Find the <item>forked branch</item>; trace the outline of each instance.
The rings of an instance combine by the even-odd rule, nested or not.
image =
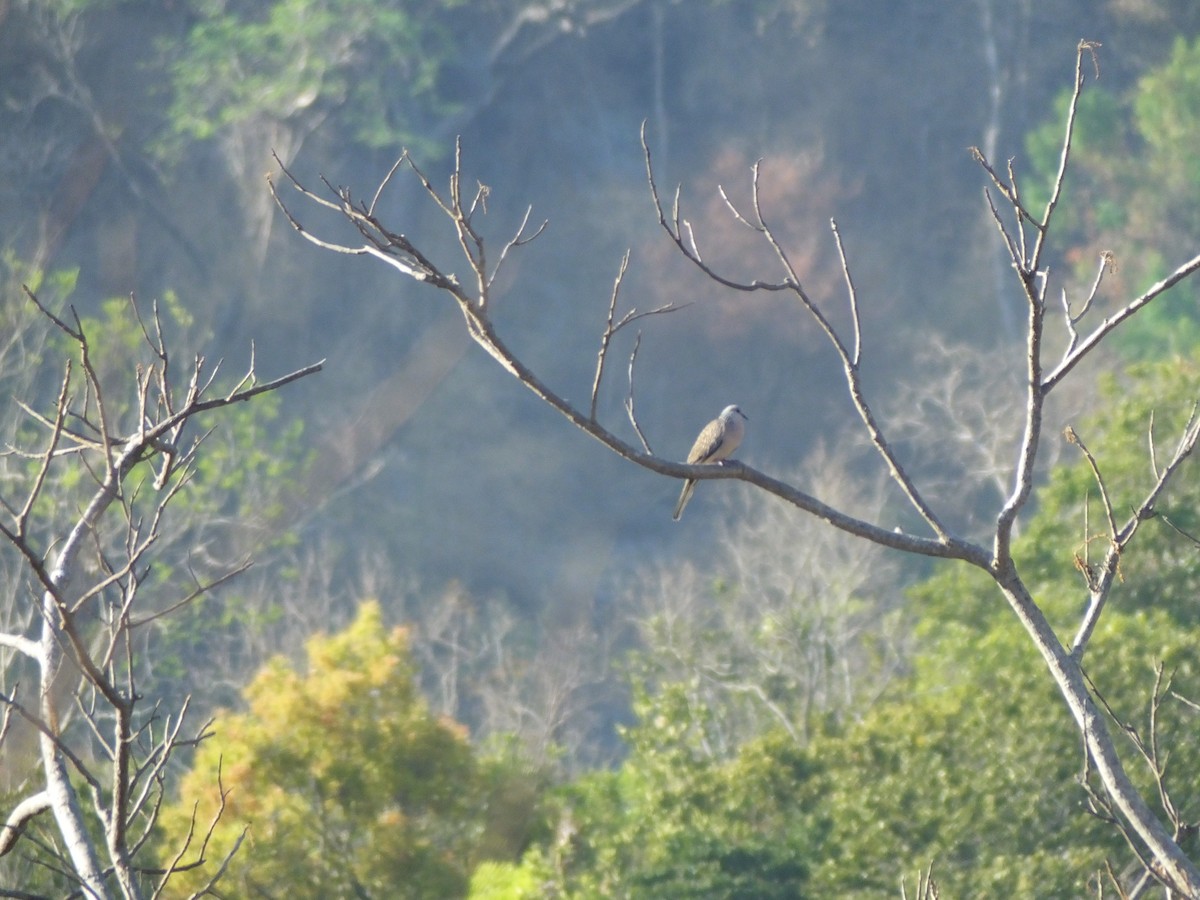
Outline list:
[[[376,256],[417,281],[434,287],[454,301],[465,320],[469,336],[509,373],[576,427],[627,460],[655,472],[675,478],[734,479],[749,482],[831,523],[835,527],[889,547],[928,556],[986,561],[987,551],[966,541],[951,539],[917,492],[885,440],[863,398],[855,360],[826,321],[831,340],[838,346],[860,409],[890,467],[936,535],[931,538],[906,533],[859,519],[824,503],[813,496],[737,461],[728,461],[722,466],[684,464],[653,455],[632,413],[632,402],[625,403],[642,448],[627,442],[597,420],[595,406],[610,339],[619,328],[635,319],[674,310],[670,305],[641,313],[635,310],[617,319],[616,306],[625,266],[614,284],[587,410],[577,407],[546,384],[525,361],[514,355],[495,330],[480,286],[481,258],[471,238],[463,255],[476,277],[477,292],[467,291],[460,279],[433,264],[430,257],[409,238],[375,219],[373,210],[383,186],[372,193],[375,199],[370,207],[356,207],[347,191],[324,184],[338,199],[330,200],[313,192],[284,170],[287,181],[306,201],[349,220],[365,241],[360,245],[340,244],[317,236],[290,210],[271,181],[277,202],[299,235],[319,247],[339,253]],[[406,154],[400,162],[416,176],[428,197],[448,219],[455,235],[479,234],[472,219],[479,207],[464,207],[455,191],[463,176],[457,168],[451,175],[450,200],[445,199]],[[824,317],[793,277],[785,282],[765,289],[794,291],[821,321]],[[789,267],[786,254],[760,216],[761,208],[756,206],[758,221],[785,267]],[[760,285],[750,284],[741,289],[756,290]],[[461,165],[461,155],[456,155],[456,165]],[[394,178],[395,166],[386,178]]]
[[[720,273],[701,258],[690,224],[681,216],[680,189],[676,190],[671,217],[667,218],[654,176],[652,156],[642,125],[642,144],[648,182],[660,225],[685,257],[711,279],[724,286],[747,292],[762,290],[790,292],[819,327],[839,359],[849,395],[874,447],[883,460],[891,477],[912,506],[933,532],[937,541],[947,545],[955,543],[898,459],[868,401],[862,384],[860,368],[862,349],[861,329],[857,296],[839,231],[834,221],[831,226],[841,260],[848,293],[853,335],[853,349],[849,349],[831,321],[807,293],[795,268],[781,242],[763,214],[760,191],[760,163],[755,163],[752,172],[751,213],[747,215],[738,209],[721,188],[721,196],[737,221],[760,236],[772,251],[784,274],[781,282],[739,282]],[[684,228],[688,231],[688,240],[684,239]]]
[[[623,280],[628,268],[630,256],[627,250],[622,258],[612,291],[605,326],[601,336],[596,369],[592,387],[589,414],[590,418],[595,422],[599,394],[603,378],[605,364],[610,343],[617,332],[633,322],[646,317],[674,312],[689,305],[668,303],[650,310],[642,311],[632,308],[618,320],[614,321],[618,299]],[[629,408],[632,409],[632,358],[630,372],[630,390],[631,394]]]
[[[1143,523],[1156,515],[1156,504],[1185,463],[1193,454],[1200,439],[1200,419],[1194,406],[1176,444],[1175,452],[1165,466],[1159,468],[1152,426],[1150,434],[1150,448],[1151,468],[1155,476],[1155,481],[1121,526],[1117,527],[1108,491],[1095,460],[1073,431],[1068,429],[1070,439],[1079,446],[1087,459],[1101,494],[1108,522],[1108,549],[1100,569],[1100,576],[1090,588],[1088,604],[1071,646],[1071,653],[1077,659],[1081,657],[1101,615],[1118,571],[1119,560]]]

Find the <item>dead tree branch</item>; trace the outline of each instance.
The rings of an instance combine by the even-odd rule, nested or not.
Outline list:
[[[751,216],[747,217],[734,206],[722,189],[721,195],[736,220],[761,236],[772,252],[783,271],[784,279],[779,282],[739,282],[721,275],[702,259],[690,225],[681,215],[680,191],[676,191],[670,219],[666,215],[654,176],[651,150],[646,141],[643,122],[642,143],[648,182],[660,224],[685,257],[710,278],[722,285],[741,291],[781,290],[790,292],[820,328],[839,359],[849,394],[875,448],[884,461],[892,478],[942,545],[958,543],[951,539],[939,518],[928,505],[896,456],[866,398],[861,381],[861,330],[856,292],[848,267],[844,267],[854,338],[854,350],[849,350],[834,325],[808,294],[779,239],[765,220],[760,197],[760,163],[755,163],[752,172]],[[841,238],[835,222],[831,224],[841,254],[842,250]],[[684,228],[689,232],[686,241],[683,232]]]
[[[332,201],[303,186],[288,170],[280,166],[286,181],[307,201],[324,210],[335,212],[353,225],[363,239],[362,245],[337,244],[319,237],[300,221],[283,199],[273,179],[269,181],[277,203],[297,233],[316,246],[343,254],[375,256],[414,280],[436,288],[453,301],[463,315],[470,337],[507,372],[576,427],[629,461],[665,476],[683,479],[737,479],[758,486],[845,531],[898,550],[941,558],[970,559],[982,565],[988,557],[987,550],[944,534],[934,538],[911,534],[868,522],[837,509],[788,484],[736,461],[726,460],[722,466],[689,465],[662,458],[629,443],[547,385],[525,362],[513,354],[494,329],[483,293],[468,292],[459,276],[438,267],[412,240],[380,223],[367,206],[358,205],[348,190],[325,187],[338,198]],[[414,174],[430,199],[449,219],[456,235],[468,233],[474,208],[464,208],[454,186],[463,178],[458,170],[451,174],[451,199],[445,199],[406,154],[399,161]],[[475,285],[487,284],[481,257],[463,252]],[[877,427],[878,447],[890,457],[892,452]],[[908,480],[900,464],[892,457],[897,477]],[[848,376],[858,385],[858,370],[853,367]],[[863,400],[862,408],[873,423],[873,416]],[[841,344],[830,326],[831,339]],[[786,283],[772,289],[791,289]],[[798,281],[795,288],[806,297]],[[851,360],[843,347],[843,359]],[[461,166],[461,154],[456,154],[457,163]]]
[[[628,250],[623,256],[613,287],[604,331],[601,336],[595,375],[591,392],[590,417],[594,422],[596,417],[598,398],[603,377],[605,362],[611,340],[620,329],[641,318],[674,312],[690,304],[679,304],[669,303],[650,310],[640,312],[635,308],[628,311],[618,321],[614,321],[617,302],[622,283],[628,268],[630,256]],[[630,394],[632,398],[633,387],[631,362],[630,371]]]

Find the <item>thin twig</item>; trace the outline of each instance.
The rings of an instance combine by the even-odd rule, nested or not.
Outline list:
[[[1040,220],[1035,223],[1037,234],[1034,246],[1025,266],[1026,272],[1035,272],[1039,268],[1047,237],[1050,223],[1061,198],[1069,161],[1079,100],[1084,82],[1083,65],[1084,53],[1090,51],[1094,55],[1095,48],[1101,45],[1094,42],[1082,41],[1078,44],[1072,97],[1069,102],[1064,137],[1057,172],[1051,187],[1051,192]]]
[[[620,326],[614,326],[615,311],[621,286],[628,267],[631,252],[627,249],[622,257],[610,296],[605,326],[601,336],[596,368],[591,393],[589,415],[593,422],[596,418],[598,399],[608,347],[612,337]]]
[[[1045,376],[1042,385],[1045,392],[1049,392],[1089,353],[1114,330],[1140,310],[1175,285],[1200,269],[1200,254],[1179,266],[1169,275],[1153,285],[1137,298],[1127,304],[1119,311],[1107,317],[1084,339],[1066,354],[1054,369]]]
[[[1068,442],[1077,446],[1087,462],[1097,485],[1108,524],[1110,538],[1115,541],[1117,537],[1117,528],[1111,500],[1106,484],[1102,476],[1096,459],[1072,427],[1068,424],[1064,431],[1064,436]]]
[[[644,450],[648,454],[654,453],[637,420],[635,408],[634,375],[634,368],[641,340],[641,332],[637,333],[630,356],[628,366],[628,391],[625,403],[627,414],[633,428],[639,439]]]
[[[545,219],[532,234],[526,236],[525,231],[528,226],[529,219],[532,213],[532,206],[528,206],[526,211],[513,237],[504,244],[491,273],[486,282],[486,287],[489,292],[497,276],[512,250],[526,245],[540,237],[548,226],[549,220]]]
[[[862,339],[861,326],[856,289],[854,284],[840,232],[835,220],[831,219],[830,224],[834,236],[846,286],[850,307],[853,330],[853,338],[854,348],[852,356],[852,365],[856,369],[860,366],[862,351]]]
[[[1076,326],[1087,314],[1098,292],[1104,276],[1108,272],[1115,269],[1115,255],[1110,251],[1103,251],[1100,255],[1099,267],[1090,290],[1081,308],[1078,313],[1072,314],[1065,287],[1061,293],[1061,300],[1064,312],[1065,326],[1069,336],[1068,344],[1064,352],[1064,357],[1069,356],[1076,346],[1079,338]]]

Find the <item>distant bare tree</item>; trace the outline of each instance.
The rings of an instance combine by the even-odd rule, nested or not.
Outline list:
[[[1007,342],[983,348],[947,343],[935,334],[915,351],[912,380],[901,380],[887,416],[893,444],[902,449],[908,470],[921,484],[924,495],[943,509],[958,531],[986,542],[995,523],[987,515],[1006,498],[1010,489],[1013,440],[1023,416],[1022,373],[1010,364],[1022,348]],[[1039,464],[1045,471],[1061,458],[1063,443],[1057,441],[1040,450]],[[1084,397],[1066,397],[1061,390],[1057,398],[1076,412],[1087,405]],[[1087,390],[1085,386],[1066,383],[1062,389],[1077,394]]]
[[[1082,660],[1117,576],[1119,561],[1156,502],[1193,451],[1200,433],[1200,419],[1193,417],[1168,452],[1151,447],[1152,481],[1129,514],[1112,509],[1104,482],[1097,473],[1097,487],[1106,505],[1107,551],[1086,582],[1087,606],[1070,647],[1062,645],[1025,581],[1011,550],[1015,528],[1031,497],[1042,444],[1046,399],[1120,326],[1200,267],[1198,255],[1096,324],[1088,316],[1105,271],[1103,262],[1088,296],[1054,298],[1048,292],[1047,248],[1070,157],[1075,116],[1089,58],[1094,60],[1095,44],[1080,42],[1057,175],[1047,204],[1037,213],[1026,206],[1013,165],[997,168],[979,151],[976,156],[991,181],[986,198],[1024,300],[1025,354],[1018,368],[1021,397],[1019,447],[986,542],[955,533],[903,463],[865,391],[862,375],[864,349],[857,294],[839,231],[833,227],[849,301],[848,325],[840,327],[804,288],[787,250],[762,212],[758,165],[754,169],[748,209],[725,202],[731,214],[772,252],[779,272],[772,277],[743,280],[725,275],[708,263],[694,226],[684,215],[679,191],[666,203],[655,180],[650,149],[643,136],[648,178],[661,225],[680,252],[715,283],[736,292],[783,292],[807,313],[836,356],[868,441],[907,505],[914,524],[903,527],[862,517],[734,460],[721,465],[687,465],[655,455],[635,409],[634,370],[637,348],[630,359],[626,409],[636,445],[596,419],[596,403],[613,334],[639,317],[667,309],[617,314],[621,279],[618,275],[598,342],[598,361],[589,404],[572,402],[545,382],[498,334],[490,314],[491,289],[509,256],[541,233],[527,214],[512,236],[494,249],[480,231],[489,192],[485,185],[469,186],[458,147],[447,193],[440,192],[407,154],[402,155],[367,202],[357,200],[350,190],[326,184],[328,195],[306,189],[285,169],[285,176],[307,201],[344,219],[357,231],[361,244],[327,240],[311,232],[289,209],[273,184],[277,200],[295,229],[314,245],[340,253],[374,257],[450,299],[463,315],[469,336],[507,371],[572,424],[630,462],[671,478],[736,479],[757,487],[853,536],[905,553],[962,561],[989,576],[1027,633],[1073,716],[1086,749],[1089,766],[1115,822],[1136,846],[1153,877],[1182,896],[1200,898],[1200,871],[1178,845],[1185,826],[1170,803],[1159,803],[1161,816],[1132,782],[1105,717],[1084,676]],[[388,225],[377,216],[378,199],[401,170],[410,171],[445,216],[468,268],[462,277],[442,265],[401,226]],[[1053,360],[1045,331],[1055,320],[1061,324],[1061,355]]]
[[[795,522],[788,508],[759,492],[733,500],[734,514],[722,529],[716,550],[700,563],[658,565],[652,573],[640,573],[627,601],[646,650],[641,667],[645,677],[683,686],[693,708],[705,710],[705,742],[713,756],[727,758],[747,739],[772,727],[781,727],[800,743],[806,743],[818,718],[855,715],[879,695],[907,658],[897,623],[902,575],[897,555],[828,528],[816,520]],[[819,446],[793,480],[820,485],[840,507],[886,517],[886,479],[864,484],[844,457]]]
[[[435,710],[471,725],[479,736],[514,735],[530,763],[545,769],[581,766],[594,733],[599,706],[619,690],[610,665],[617,633],[589,622],[558,623],[543,621],[521,626],[515,614],[502,603],[472,596],[462,585],[452,581],[435,602],[413,603],[404,610],[413,632],[413,650]]]
[[[198,424],[206,413],[252,399],[320,369],[319,363],[267,382],[258,382],[253,363],[229,390],[215,387],[218,370],[199,355],[177,369],[157,312],[140,322],[145,352],[122,383],[99,376],[93,342],[74,310],[63,320],[26,293],[75,351],[63,369],[56,400],[48,411],[18,402],[28,422],[19,439],[28,449],[9,448],[0,532],[24,567],[10,583],[23,611],[0,636],[5,678],[0,697],[0,739],[11,736],[20,725],[35,731],[40,762],[37,779],[0,825],[0,857],[13,849],[41,813],[50,813],[57,836],[41,857],[88,898],[158,896],[172,873],[204,857],[206,823],[197,823],[192,839],[157,870],[136,861],[153,834],[173,754],[205,737],[207,725],[185,732],[186,707],[163,709],[139,693],[142,645],[138,639],[147,627],[247,568],[248,560],[209,578],[188,567],[186,580],[171,582],[172,597],[149,574],[170,506],[188,486],[207,433]],[[84,485],[82,502],[74,507],[51,493],[72,482]]]

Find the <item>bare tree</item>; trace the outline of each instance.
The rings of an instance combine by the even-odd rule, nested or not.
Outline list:
[[[639,575],[627,601],[645,650],[639,668],[648,680],[683,686],[691,708],[704,710],[704,744],[717,759],[732,756],[745,741],[773,727],[781,728],[800,744],[808,743],[815,721],[832,716],[853,717],[880,694],[908,657],[896,628],[903,577],[897,555],[828,528],[814,520],[795,522],[790,510],[764,494],[748,492],[731,503],[735,511],[721,531],[718,548],[698,564],[669,562]],[[799,471],[795,480],[819,485],[844,508],[866,509],[882,519],[888,504],[885,479],[868,483],[854,475],[845,454],[818,447]]]
[[[1022,576],[1011,550],[1015,528],[1031,497],[1041,447],[1046,399],[1121,325],[1200,267],[1199,255],[1095,325],[1089,313],[1105,272],[1103,263],[1088,296],[1073,303],[1064,291],[1060,303],[1048,294],[1047,248],[1070,157],[1075,115],[1089,57],[1095,60],[1095,44],[1080,42],[1059,167],[1048,202],[1039,213],[1026,207],[1012,162],[999,170],[978,150],[975,155],[992,182],[985,195],[1024,300],[1024,361],[1020,364],[1021,434],[1016,461],[1007,472],[1005,496],[998,504],[986,542],[955,534],[905,467],[865,391],[861,375],[864,350],[856,289],[837,224],[832,233],[841,259],[849,307],[848,329],[841,329],[805,289],[786,250],[762,212],[758,166],[754,166],[750,207],[743,211],[726,198],[728,211],[772,252],[779,273],[746,281],[724,275],[707,262],[692,224],[683,214],[679,190],[667,205],[655,180],[651,151],[642,132],[648,180],[661,225],[680,252],[715,283],[737,292],[783,292],[800,306],[826,338],[841,367],[847,391],[871,446],[911,511],[915,525],[905,529],[858,516],[782,480],[733,460],[720,465],[686,465],[656,455],[636,414],[634,380],[637,344],[628,363],[629,385],[625,407],[638,444],[630,443],[596,418],[593,405],[572,403],[549,385],[498,335],[490,315],[491,288],[508,257],[539,234],[528,211],[513,235],[494,252],[480,231],[488,194],[487,186],[468,187],[458,146],[447,193],[440,192],[407,154],[401,156],[366,203],[326,182],[330,195],[307,189],[284,168],[285,178],[311,203],[348,221],[363,242],[355,244],[326,240],[307,229],[285,203],[274,184],[276,200],[295,229],[314,245],[340,253],[374,257],[450,299],[463,315],[469,335],[509,373],[578,428],[634,464],[672,478],[737,479],[757,487],[853,536],[906,553],[961,561],[988,574],[1027,633],[1074,718],[1085,747],[1090,775],[1095,777],[1113,819],[1138,847],[1153,877],[1180,895],[1200,898],[1200,871],[1179,847],[1177,826],[1174,835],[1131,781],[1107,721],[1083,671],[1082,660],[1116,578],[1121,557],[1200,438],[1200,420],[1194,416],[1162,459],[1151,440],[1153,479],[1129,515],[1119,520],[1095,465],[1098,487],[1106,509],[1107,550],[1086,579],[1087,608],[1069,647],[1060,642]],[[411,172],[448,221],[468,268],[463,278],[435,262],[425,246],[377,216],[378,199],[402,169]],[[632,321],[633,313],[609,317],[599,339],[599,363],[591,397],[599,390],[612,330]],[[1062,331],[1061,356],[1053,360],[1045,329],[1057,321]],[[619,275],[611,302],[619,303]]]
[[[924,496],[939,507],[956,531],[986,542],[994,525],[988,514],[1007,497],[1010,488],[1012,447],[1016,423],[1022,422],[1022,373],[1010,364],[1019,346],[1006,342],[990,349],[952,344],[933,334],[914,351],[914,380],[902,380],[888,410],[889,437],[907,461],[908,472],[921,483]],[[1062,442],[1039,449],[1041,468],[1050,469],[1062,456]],[[1085,401],[1074,395],[1064,404],[1072,410],[1086,407]],[[1064,396],[1060,390],[1058,410],[1063,407]],[[1076,394],[1087,390],[1084,385],[1076,385]]]
[[[65,365],[53,407],[46,413],[20,403],[34,432],[35,449],[9,449],[23,475],[15,494],[6,490],[0,533],[23,562],[24,627],[0,632],[6,674],[21,664],[32,680],[31,691],[6,682],[0,696],[1,740],[21,721],[37,733],[39,779],[0,825],[0,856],[11,850],[39,814],[50,812],[57,833],[55,866],[87,898],[158,896],[172,873],[205,856],[205,823],[196,823],[195,838],[155,870],[135,861],[152,837],[172,755],[206,737],[207,725],[185,732],[187,701],[179,709],[162,709],[139,694],[140,634],[152,623],[246,569],[248,560],[208,578],[189,567],[190,584],[173,584],[174,596],[165,597],[150,575],[150,563],[171,504],[187,489],[206,434],[192,420],[274,390],[321,368],[319,363],[261,383],[252,364],[227,391],[215,387],[220,365],[211,366],[199,355],[177,372],[157,311],[140,322],[147,358],[128,374],[131,384],[118,384],[99,376],[91,340],[77,314],[60,319],[27,290],[29,298],[77,351]],[[64,469],[86,486],[81,504],[68,508],[49,496]],[[54,511],[71,508],[71,521],[56,521]]]
[[[405,604],[403,616],[413,629],[413,651],[422,674],[423,683],[436,711],[471,725],[480,737],[510,736],[516,739],[527,760],[540,769],[565,771],[591,761],[586,752],[597,728],[597,707],[623,691],[616,685],[610,662],[619,633],[587,621],[553,622],[550,616],[523,627],[501,599],[472,597],[461,584],[450,582],[435,602]]]

